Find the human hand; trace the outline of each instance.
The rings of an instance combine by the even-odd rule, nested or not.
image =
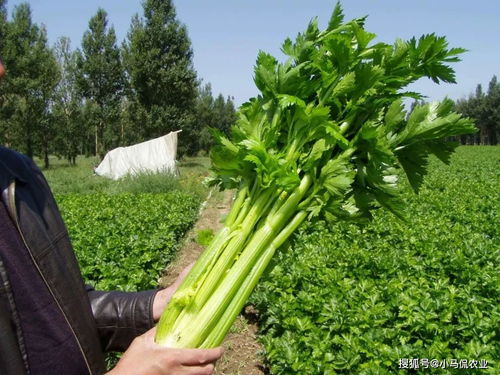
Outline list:
[[[220,358],[223,352],[223,348],[205,349],[179,349],[163,347],[154,342],[156,327],[135,339],[114,368],[105,375],[209,375],[213,374],[215,362]]]
[[[152,312],[154,321],[158,321],[160,319],[161,315],[172,296],[180,285],[194,264],[192,263],[184,268],[176,279],[173,284],[166,288],[159,291],[155,296],[153,303]]]

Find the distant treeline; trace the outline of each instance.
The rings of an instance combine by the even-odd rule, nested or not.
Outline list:
[[[26,3],[16,6],[10,18],[6,11],[6,0],[0,0],[0,52],[7,69],[7,76],[0,84],[0,143],[24,152],[31,157],[38,156],[44,159],[48,168],[48,154],[55,154],[73,163],[79,154],[104,156],[107,151],[115,147],[132,144],[163,135],[173,130],[182,130],[179,141],[179,155],[194,154],[211,148],[210,127],[226,133],[237,118],[233,98],[220,95],[214,98],[209,84],[203,85],[195,72],[192,61],[193,53],[186,27],[178,20],[171,0],[144,0],[143,15],[134,15],[126,39],[119,47],[113,27],[108,25],[107,13],[100,8],[90,20],[88,29],[83,35],[80,49],[72,50],[69,38],[61,37],[54,46],[48,46],[46,28],[32,22],[30,6]],[[500,85],[494,76],[485,93],[479,84],[474,95],[456,102],[456,110],[476,121],[479,132],[457,139],[463,144],[497,144],[499,137],[500,107]]]
[[[213,97],[210,84],[203,84],[196,74],[192,61],[193,53],[186,27],[177,18],[175,9],[171,0],[144,0],[143,15],[134,16],[126,39],[119,47],[113,27],[108,25],[107,13],[100,8],[90,20],[88,29],[82,37],[80,49],[72,50],[69,38],[61,37],[54,46],[48,46],[46,27],[33,23],[30,6],[26,3],[16,6],[9,18],[6,9],[7,0],[0,0],[0,55],[7,69],[7,75],[0,85],[0,143],[16,149],[32,157],[38,156],[44,159],[48,168],[48,154],[55,154],[73,163],[80,154],[103,156],[109,150],[115,147],[132,144],[163,135],[173,130],[180,130],[179,154],[194,154],[211,148],[210,127],[226,133],[236,118],[233,98],[220,95]]]
[[[478,130],[476,134],[460,136],[459,140],[461,144],[478,145],[497,145],[500,137],[500,83],[497,82],[497,77],[493,76],[489,83],[487,93],[483,92],[482,85],[478,83],[475,93],[466,98],[457,101],[455,109],[464,115],[474,119]]]

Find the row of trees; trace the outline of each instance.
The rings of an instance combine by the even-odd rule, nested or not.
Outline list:
[[[113,27],[109,26],[106,12],[100,8],[90,20],[88,29],[83,36],[80,49],[72,50],[70,39],[61,37],[54,46],[49,46],[45,27],[32,23],[31,10],[27,3],[16,6],[10,19],[6,13],[6,0],[0,0],[0,53],[7,68],[7,76],[0,85],[0,143],[19,150],[31,157],[40,155],[48,168],[50,154],[55,154],[74,163],[78,154],[103,156],[111,148],[135,143],[160,136],[174,130],[182,130],[179,145],[179,154],[193,154],[211,147],[210,126],[227,133],[236,116],[233,101],[220,95],[215,99],[209,84],[202,85],[196,75],[192,61],[193,54],[186,27],[178,21],[172,0],[144,0],[143,15],[133,17],[126,40],[119,47]],[[499,137],[500,107],[500,85],[493,76],[486,93],[479,84],[474,95],[456,102],[456,110],[475,119],[480,132],[460,139],[463,144],[497,144]]]
[[[474,134],[460,137],[461,144],[472,144],[497,145],[500,137],[500,83],[497,82],[497,77],[493,76],[489,83],[487,92],[484,92],[481,84],[478,84],[475,93],[466,98],[456,101],[456,110],[466,116],[474,119],[479,132]]]
[[[194,154],[211,146],[208,127],[214,127],[226,133],[235,120],[235,107],[231,98],[213,97],[210,84],[202,85],[195,72],[192,61],[193,54],[186,27],[178,21],[174,6],[170,0],[146,0],[143,4],[144,16],[134,15],[126,40],[119,47],[113,27],[109,26],[106,12],[101,8],[90,20],[88,29],[83,36],[80,49],[72,50],[70,40],[63,36],[53,47],[48,46],[46,28],[32,22],[30,6],[26,3],[18,5],[9,20],[6,10],[6,0],[0,0],[0,53],[7,68],[7,76],[0,86],[0,142],[30,155],[43,157],[47,168],[49,163],[48,154],[55,154],[75,163],[77,155],[82,154],[103,156],[111,148],[135,143],[163,135],[174,130],[182,130],[179,142],[179,154]]]

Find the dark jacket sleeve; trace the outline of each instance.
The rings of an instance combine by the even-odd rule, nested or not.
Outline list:
[[[125,292],[113,291],[107,292],[94,290],[91,286],[86,286],[92,310],[96,323],[100,339],[102,346],[105,351],[125,351],[135,337],[142,334],[154,326],[154,322],[152,316],[152,307],[154,298],[157,292],[156,290],[137,292]]]

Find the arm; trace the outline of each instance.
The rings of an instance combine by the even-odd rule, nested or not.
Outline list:
[[[108,292],[96,291],[87,286],[88,295],[102,347],[104,351],[124,351],[131,343],[134,338],[146,332],[154,326],[154,321],[152,312],[154,299],[158,291],[132,292],[122,292],[114,291]]]
[[[159,319],[164,309],[171,297],[186,275],[192,266],[192,264],[183,270],[172,285],[162,290],[154,290],[139,292],[123,292],[113,291],[109,292],[97,291],[90,287],[87,287],[88,294],[92,310],[97,327],[102,347],[106,351],[123,351],[128,348],[134,338],[150,330]]]
[[[213,374],[215,363],[221,356],[223,352],[222,348],[204,349],[179,349],[162,347],[154,342],[156,328],[152,328],[145,333],[133,339],[130,345],[117,364],[107,375],[208,375]],[[123,298],[122,302],[128,298],[135,299],[136,308],[142,307],[147,309],[153,322],[158,320],[166,305],[175,291],[182,281],[192,265],[184,269],[174,283],[167,288],[156,292],[124,293],[119,294],[102,292],[89,291],[89,294],[102,293],[103,300],[93,304],[93,310],[99,314],[98,309],[94,310],[94,305],[121,305],[115,301],[116,297]],[[112,337],[107,339],[108,344],[118,342],[122,338],[127,340],[132,336],[134,330],[119,328],[108,328],[100,327],[98,332]],[[135,303],[126,303],[129,315],[134,308],[129,307]],[[145,314],[143,318],[149,315]]]

